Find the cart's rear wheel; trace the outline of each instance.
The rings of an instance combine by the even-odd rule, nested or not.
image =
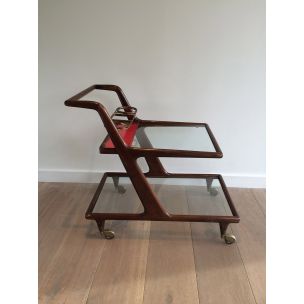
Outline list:
[[[232,234],[224,234],[223,237],[226,244],[232,244],[236,242],[236,237]]]
[[[104,230],[102,231],[104,232],[102,232],[105,238],[108,239],[113,239],[115,237],[115,233],[113,231],[106,229]]]
[[[126,188],[120,185],[118,185],[117,188],[118,193],[122,194],[126,192]]]
[[[218,190],[214,188],[211,188],[209,191],[209,192],[211,195],[212,196],[216,196],[218,194]]]

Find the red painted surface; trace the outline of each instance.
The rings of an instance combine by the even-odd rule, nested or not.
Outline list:
[[[132,123],[129,128],[123,127],[118,129],[118,131],[120,135],[126,144],[126,145],[131,146],[132,143],[138,127],[138,124],[136,123]],[[105,148],[115,148],[115,147],[111,139],[109,138],[108,138],[104,145]]]

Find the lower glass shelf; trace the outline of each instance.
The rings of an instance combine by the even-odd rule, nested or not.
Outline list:
[[[163,206],[170,214],[191,215],[205,215],[232,216],[228,201],[219,179],[214,177],[210,178],[175,178],[147,178],[151,187]],[[144,209],[133,185],[128,177],[119,177],[119,187],[115,187],[112,177],[107,176],[105,183],[95,205],[92,213],[130,213],[139,214],[144,212]]]

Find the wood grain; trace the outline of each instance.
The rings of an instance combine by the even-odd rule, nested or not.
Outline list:
[[[261,209],[265,217],[266,215],[266,190],[264,189],[251,189],[250,191],[253,195]]]
[[[255,301],[243,262],[236,244],[230,245],[226,245],[220,237],[219,228],[219,224],[209,223],[191,223],[192,235],[196,269],[198,284],[200,303],[224,304],[253,304]],[[188,199],[189,207],[189,212],[196,212],[200,205],[202,198],[203,192],[205,192],[203,187],[193,186],[189,186],[186,191]],[[216,212],[225,213],[224,207],[218,204],[210,205],[205,206],[205,208],[211,208],[205,212]],[[220,200],[220,193],[213,199],[216,201]],[[220,208],[223,210],[218,210]]]
[[[77,304],[94,303],[196,303],[213,304],[220,303],[249,304],[254,303],[265,304],[265,189],[229,189],[241,217],[241,222],[229,228],[237,237],[237,243],[229,246],[224,244],[220,236],[218,224],[208,223],[184,223],[125,221],[106,222],[106,227],[115,230],[116,238],[110,241],[100,238],[95,222],[85,220],[84,213],[98,185],[88,184],[40,183],[39,188],[39,304],[51,303]],[[200,199],[206,195],[204,187],[158,186],[155,189],[166,207],[170,206],[171,213],[177,210],[185,213],[202,211]],[[140,203],[134,190],[130,184],[125,194],[119,194],[110,188],[103,200],[105,210],[128,210],[140,211]],[[206,213],[212,214],[217,210],[222,213],[226,212],[220,203],[221,196],[211,198],[203,206]]]
[[[69,223],[74,222],[79,216],[82,211],[79,207],[81,206],[75,198],[77,194],[83,195],[83,188],[79,189],[76,184],[71,184],[51,183],[48,187],[40,186],[39,199],[42,206],[39,211],[38,229],[39,255],[38,265],[39,267],[39,281],[41,283],[46,272],[46,269],[69,233],[72,231]]]
[[[55,223],[48,223],[48,230],[41,242],[40,247],[45,248],[40,256],[41,264],[45,266],[40,270],[43,274],[39,280],[39,303],[85,303],[97,267],[99,262],[104,243],[100,242],[96,229],[92,234],[90,231],[92,223],[88,224],[83,215],[88,201],[92,196],[96,187],[91,185],[66,185],[61,189],[68,195],[68,199],[60,201],[60,205],[53,202],[53,208],[56,210],[58,219]],[[61,237],[60,243],[53,235]],[[70,210],[64,205],[72,205]],[[63,213],[66,208],[69,212]],[[46,249],[50,249],[48,255]],[[61,194],[57,197],[62,198]]]
[[[133,304],[142,303],[143,299],[144,285],[148,251],[149,240],[150,222],[134,221],[116,221],[109,225],[105,228],[110,228],[115,232],[115,239],[110,241],[104,240],[105,245],[101,257],[88,298],[87,304],[104,303],[128,303]],[[133,211],[137,213],[140,207],[140,202],[132,185],[126,185],[126,192],[123,194],[115,193],[115,200],[112,200],[112,206],[109,205],[110,211],[119,210],[119,207],[128,204],[126,208],[130,211],[133,206]]]
[[[240,223],[231,227],[238,240],[237,245],[240,251],[251,285],[257,304],[262,304],[266,303],[265,284],[266,286],[266,239],[265,232],[266,228],[265,217],[260,206],[257,202],[255,197],[252,192],[259,193],[259,191],[247,189],[230,189],[230,192],[242,219]]]
[[[192,304],[199,303],[196,278],[190,227],[190,223],[175,222],[177,223],[161,222],[152,222],[151,226],[149,250],[144,298],[144,304],[153,303],[187,303]],[[156,186],[155,189],[166,208],[170,205],[170,211],[179,210],[188,211],[187,201],[184,188],[179,186],[168,186],[164,187]]]

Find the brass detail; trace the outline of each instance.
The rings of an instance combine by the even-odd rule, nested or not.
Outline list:
[[[236,237],[232,234],[224,234],[223,237],[225,241],[226,244],[232,244],[236,242]]]
[[[113,239],[115,237],[115,233],[112,231],[108,229],[104,229],[102,233],[103,233],[104,237],[107,239]]]
[[[133,122],[136,116],[137,110],[135,107],[127,106],[121,106],[123,107],[118,107],[115,111],[111,116],[112,121],[113,121],[117,128],[117,129],[128,128]]]

